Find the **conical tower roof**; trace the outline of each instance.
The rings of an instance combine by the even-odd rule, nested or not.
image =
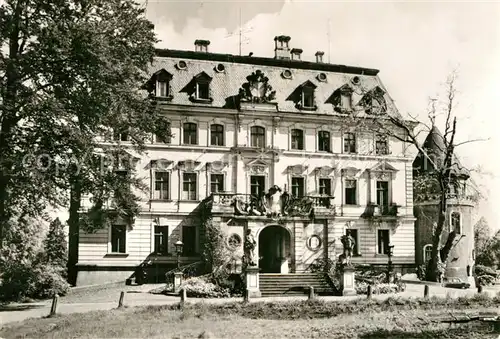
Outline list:
[[[432,160],[440,166],[444,160],[446,152],[446,148],[443,135],[435,125],[433,125],[422,146],[429,156],[435,160]],[[432,165],[420,151],[413,163],[414,170],[421,173],[433,171],[434,169]],[[470,176],[469,172],[462,166],[456,156],[453,154],[452,167],[452,173],[458,177],[467,178]]]

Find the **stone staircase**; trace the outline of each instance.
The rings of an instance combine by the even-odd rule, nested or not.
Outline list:
[[[302,295],[307,294],[309,290],[309,286],[312,286],[317,294],[334,294],[335,292],[334,288],[330,285],[329,280],[323,273],[301,273],[279,274],[261,273],[259,276],[259,283],[262,296],[279,296]]]

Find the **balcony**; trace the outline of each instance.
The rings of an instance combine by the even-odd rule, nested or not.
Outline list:
[[[230,193],[224,192],[216,193],[212,193],[210,201],[212,213],[232,214],[237,215],[260,216],[271,218],[290,217],[310,217],[314,212],[314,215],[335,215],[335,210],[333,201],[334,197],[323,195],[305,196],[300,198],[292,196],[288,192],[273,191],[271,188],[270,192],[259,197],[255,195]]]

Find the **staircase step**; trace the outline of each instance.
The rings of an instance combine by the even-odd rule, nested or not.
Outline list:
[[[261,294],[264,296],[279,296],[302,295],[307,294],[310,286],[312,286],[318,293],[333,292],[333,291],[325,276],[321,273],[297,273],[283,274],[265,273],[259,275],[259,279]]]

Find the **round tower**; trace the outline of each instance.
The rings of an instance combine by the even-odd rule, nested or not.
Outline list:
[[[474,202],[470,199],[472,195],[469,186],[469,173],[461,167],[458,161],[454,156],[451,174],[451,183],[447,196],[446,218],[439,249],[449,248],[449,253],[446,262],[446,269],[444,273],[444,279],[448,282],[469,282],[472,288],[476,286],[472,273],[475,259],[474,240],[474,226],[472,222],[472,214],[474,207]],[[415,227],[415,250],[417,267],[424,264],[429,260],[432,251],[433,233],[437,223],[439,212],[440,194],[439,190],[428,184],[421,184],[429,177],[436,168],[419,152],[413,164],[415,182],[414,187],[414,214],[416,218]],[[422,147],[436,166],[442,166],[446,149],[443,136],[435,126],[433,126]],[[449,235],[454,230],[454,236]]]

